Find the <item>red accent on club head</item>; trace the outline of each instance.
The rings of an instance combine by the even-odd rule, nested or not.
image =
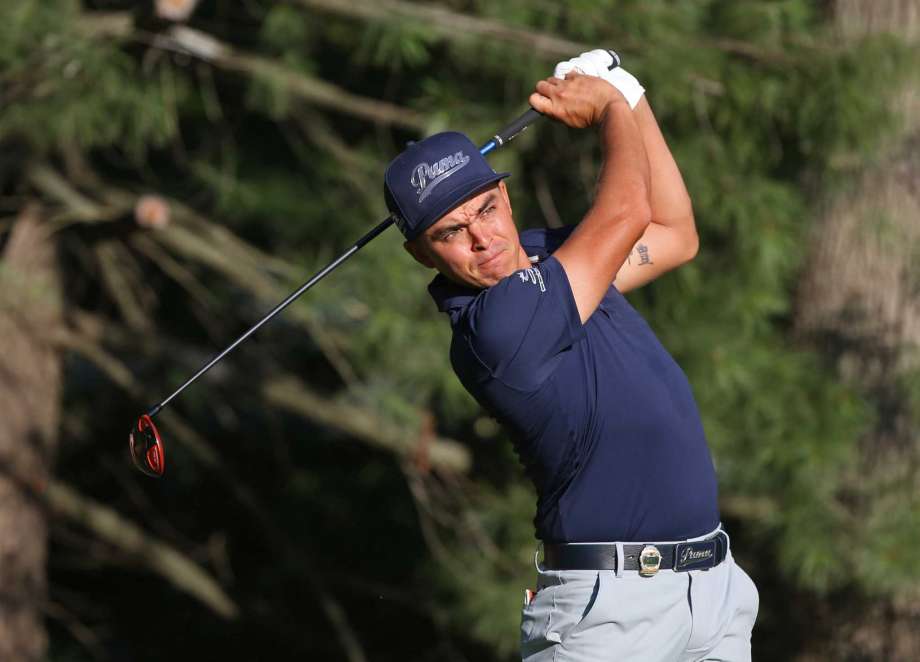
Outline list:
[[[156,474],[162,474],[162,470],[160,464],[160,458],[158,449],[156,446],[152,446],[147,450],[146,459],[148,465]]]
[[[161,477],[165,470],[165,456],[163,444],[159,433],[150,416],[145,414],[138,419],[135,427],[129,436],[129,443],[132,459],[136,467],[145,474],[154,477]]]

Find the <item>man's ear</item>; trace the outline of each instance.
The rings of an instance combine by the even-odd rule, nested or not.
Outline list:
[[[419,263],[428,268],[435,268],[435,265],[421,245],[415,240],[411,241],[406,241],[403,245],[406,251]]]

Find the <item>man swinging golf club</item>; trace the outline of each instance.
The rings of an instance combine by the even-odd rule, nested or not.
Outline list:
[[[751,660],[750,638],[758,607],[757,588],[732,559],[728,536],[720,526],[715,473],[699,415],[685,375],[622,294],[694,258],[697,240],[690,198],[638,81],[620,67],[614,53],[598,49],[557,65],[554,77],[538,82],[529,103],[538,111],[573,128],[597,128],[604,154],[595,200],[579,224],[559,229],[516,231],[504,173],[495,173],[466,136],[448,131],[413,144],[389,164],[385,176],[386,202],[415,260],[440,272],[428,287],[440,310],[449,315],[453,331],[450,357],[455,371],[468,391],[511,432],[517,452],[537,490],[536,534],[544,544],[535,593],[525,592],[520,648],[524,660],[614,661]]]

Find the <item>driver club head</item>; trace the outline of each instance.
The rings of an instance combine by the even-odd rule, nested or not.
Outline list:
[[[162,477],[165,470],[165,458],[163,444],[158,431],[149,415],[145,414],[139,417],[129,434],[129,448],[134,465],[146,475],[156,478]]]

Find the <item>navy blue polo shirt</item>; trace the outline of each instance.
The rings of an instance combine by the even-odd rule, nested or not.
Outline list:
[[[453,368],[466,389],[510,431],[517,453],[539,494],[535,522],[537,537],[546,542],[663,541],[699,536],[713,530],[719,523],[716,476],[698,411],[687,378],[648,326],[613,285],[583,326],[563,266],[551,255],[575,227],[548,230],[529,230],[520,234],[526,254],[540,258],[531,268],[519,271],[483,291],[464,287],[437,276],[428,288],[440,309],[450,315],[453,331],[450,356]]]

